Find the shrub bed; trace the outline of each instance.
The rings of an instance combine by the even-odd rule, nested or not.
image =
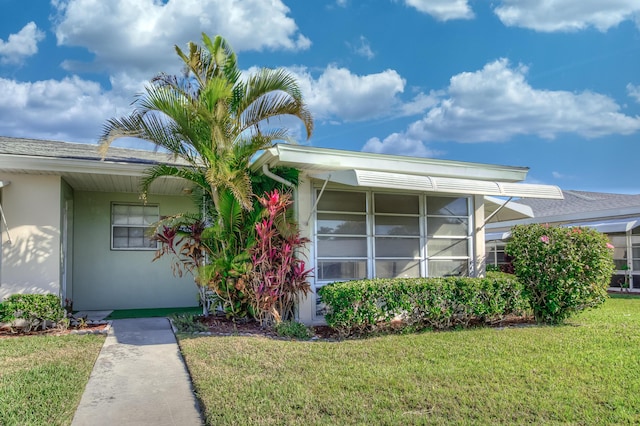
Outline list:
[[[43,329],[55,326],[61,326],[65,327],[68,323],[66,318],[65,311],[58,296],[51,294],[13,294],[0,304],[0,323],[6,323],[12,328],[20,328],[28,331],[39,328]]]
[[[455,327],[466,327],[473,323],[494,323],[503,320],[506,316],[526,314],[529,305],[523,294],[523,287],[513,275],[495,272],[489,272],[486,278],[449,277],[445,278],[385,279],[362,280],[334,283],[324,286],[319,290],[319,294],[329,310],[324,317],[328,325],[336,329],[343,335],[368,333],[393,329],[398,330],[443,329]]]

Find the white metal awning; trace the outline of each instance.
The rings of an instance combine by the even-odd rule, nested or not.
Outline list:
[[[603,233],[609,233],[626,232],[640,226],[640,217],[630,217],[632,218],[616,219],[587,222],[579,222],[562,225],[564,227],[574,227],[578,226],[591,228]]]
[[[559,187],[550,185],[529,184],[443,177],[415,175],[353,169],[351,170],[342,170],[318,174],[312,174],[311,177],[351,186],[396,189],[430,192],[461,194],[486,195],[527,198],[564,199],[563,194]]]
[[[505,231],[503,232],[499,232],[485,233],[485,242],[499,240],[505,240],[509,239],[511,235],[511,231]]]

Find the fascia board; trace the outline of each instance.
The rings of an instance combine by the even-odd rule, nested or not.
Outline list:
[[[154,164],[134,164],[121,162],[86,160],[55,158],[31,157],[22,155],[2,155],[0,158],[0,170],[28,170],[45,172],[102,174],[132,176],[142,176],[145,170]]]

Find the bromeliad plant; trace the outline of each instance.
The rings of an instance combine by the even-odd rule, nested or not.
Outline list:
[[[291,197],[289,193],[282,194],[275,190],[258,199],[264,209],[264,218],[256,224],[256,244],[251,250],[251,259],[253,266],[250,283],[251,301],[256,319],[263,325],[272,325],[277,324],[284,320],[293,318],[295,306],[301,296],[306,296],[310,290],[308,279],[311,273],[311,269],[306,269],[305,262],[296,257],[296,253],[309,240],[305,238],[301,238],[296,225],[286,218],[287,207],[291,204]]]

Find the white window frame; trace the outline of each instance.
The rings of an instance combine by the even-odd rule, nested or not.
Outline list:
[[[366,206],[364,212],[350,212],[316,209],[313,214],[314,219],[313,230],[313,242],[314,262],[317,272],[320,262],[333,260],[340,261],[352,260],[357,261],[365,261],[367,273],[365,278],[371,278],[376,277],[376,260],[414,260],[419,262],[420,277],[429,277],[428,260],[437,260],[467,261],[467,277],[472,274],[471,263],[473,246],[473,196],[418,193],[373,189],[349,189],[330,187],[323,192],[331,191],[365,194]],[[467,256],[429,256],[427,249],[428,234],[427,217],[458,217],[467,219],[467,230],[466,235],[443,236],[439,238],[466,241]],[[351,237],[366,238],[367,244],[367,257],[357,256],[350,258],[343,256],[336,257],[319,255],[318,245],[319,237],[331,236],[338,237]],[[318,224],[318,215],[324,214],[365,215],[366,233],[359,235],[344,234],[336,235],[319,233]],[[419,236],[402,236],[376,235],[375,230],[376,216],[419,217]],[[402,238],[419,239],[419,257],[412,258],[399,256],[389,257],[376,257],[375,248],[375,237],[386,238]],[[377,213],[374,206],[375,194],[382,194],[418,196],[419,214],[391,213]],[[427,203],[430,197],[445,198],[466,198],[467,212],[466,216],[427,215]],[[340,279],[320,280],[317,274],[314,286],[314,306],[313,315],[316,320],[321,319],[322,315],[318,313],[318,305],[317,290],[329,283],[340,281]],[[313,201],[317,202],[318,194],[321,188],[313,186]]]
[[[160,220],[159,204],[144,204],[120,202],[112,202],[110,210],[110,247],[112,251],[155,251],[159,248],[157,242],[152,246],[117,247],[113,244],[115,239],[114,234],[116,228],[143,229],[143,241],[148,238],[147,236],[152,224]],[[155,209],[154,220],[147,223],[139,224],[132,224],[114,223],[114,209],[119,206],[134,207],[141,207],[143,211],[143,220],[147,216],[145,210]]]

